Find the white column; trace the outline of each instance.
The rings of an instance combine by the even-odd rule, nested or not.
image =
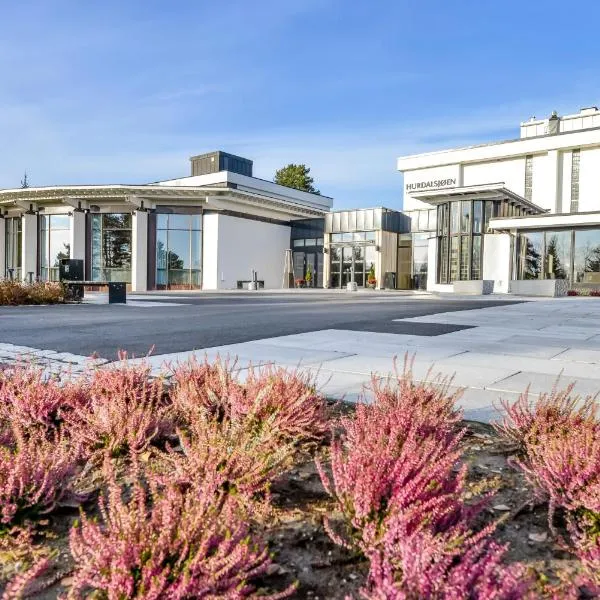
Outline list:
[[[0,280],[6,277],[6,257],[5,253],[6,243],[6,219],[1,217],[0,218]]]
[[[29,282],[29,272],[33,273],[33,280],[37,275],[38,251],[38,214],[23,213],[22,218],[22,279]]]
[[[148,262],[147,257],[148,247],[148,212],[139,210],[134,213],[132,221],[132,274],[131,285],[132,291],[147,291],[147,274]]]
[[[434,290],[437,282],[437,277],[438,241],[436,237],[428,238],[428,259],[427,282],[427,290],[432,291]]]
[[[556,213],[562,212],[562,168],[561,153],[555,149],[548,152],[547,160],[548,164],[547,172],[545,176],[548,185],[547,192],[549,196],[548,201],[551,206],[551,212]]]
[[[203,269],[203,277],[202,288],[205,290],[215,290],[220,288],[220,280],[225,277],[225,273],[221,273],[219,269],[219,214],[205,214],[203,217],[203,230],[202,235],[203,249],[202,253]]]
[[[82,211],[75,209],[70,216],[70,258],[77,259],[85,259],[86,240],[85,213]]]

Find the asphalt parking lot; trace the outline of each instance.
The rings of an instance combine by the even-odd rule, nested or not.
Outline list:
[[[427,296],[405,296],[387,293],[358,294],[316,293],[271,294],[267,292],[240,292],[228,294],[158,294],[133,295],[127,305],[111,305],[100,303],[69,305],[0,308],[0,342],[84,355],[95,353],[105,358],[113,359],[120,348],[138,356],[178,352],[327,329],[336,329],[431,336],[452,332],[465,327],[441,323],[413,322],[398,322],[393,320],[507,304],[515,302],[493,299],[450,299]]]

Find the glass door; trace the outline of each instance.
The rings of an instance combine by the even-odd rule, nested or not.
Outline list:
[[[305,271],[305,278],[307,287],[316,287],[317,283],[317,268],[316,253],[311,252],[306,254]]]
[[[353,280],[353,248],[349,246],[345,247],[342,247],[342,266],[341,287],[345,288],[347,284]]]

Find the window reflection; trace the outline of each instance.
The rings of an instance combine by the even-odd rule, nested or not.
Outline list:
[[[199,215],[170,214],[166,215],[157,215],[156,273],[156,289],[196,289],[201,287],[201,265],[202,261],[200,219]]]
[[[571,231],[548,231],[546,233],[545,248],[546,246],[545,255],[546,279],[568,279],[570,270],[571,236]]]
[[[574,264],[574,278],[577,283],[585,283],[600,284],[600,230],[585,230],[581,231],[575,231]]]
[[[39,250],[40,258],[40,274],[43,281],[58,281],[60,260],[70,257],[70,220],[68,215],[42,215],[40,219],[40,246]]]
[[[5,276],[8,278],[21,279],[22,263],[22,221],[21,217],[12,217],[10,218],[5,218],[5,266]]]
[[[532,232],[520,235],[519,242],[520,247],[519,254],[520,273],[519,276],[520,279],[539,279],[543,278],[543,233],[539,232]]]
[[[131,214],[93,214],[92,219],[92,281],[110,281],[131,283],[131,259],[132,255],[131,238]]]

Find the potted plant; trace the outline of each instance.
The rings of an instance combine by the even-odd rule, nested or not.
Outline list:
[[[367,277],[367,284],[369,288],[374,289],[375,289],[377,282],[375,275],[375,270],[374,265],[375,264],[371,263],[371,266],[368,272]]]
[[[304,287],[305,283],[305,280],[302,278],[297,278],[296,277],[295,282],[296,287]]]
[[[307,268],[305,276],[305,280],[306,284],[307,287],[311,287],[312,277],[312,271],[310,265]]]

